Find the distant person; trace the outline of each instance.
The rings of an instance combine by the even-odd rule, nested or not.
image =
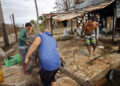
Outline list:
[[[22,56],[22,61],[24,66],[25,57],[28,49],[27,45],[29,45],[29,43],[28,39],[29,39],[27,35],[27,34],[29,31],[31,27],[31,24],[30,23],[26,23],[25,25],[25,29],[24,27],[20,32],[18,39],[18,47],[20,52]],[[25,73],[25,70],[24,71]]]
[[[85,36],[85,40],[87,48],[89,52],[89,60],[92,60],[92,55],[95,56],[96,54],[96,38],[97,34],[96,31],[97,33],[97,28],[94,24],[93,22],[93,18],[91,18],[93,17],[89,18],[88,22],[86,23],[85,24],[83,27],[81,34],[81,40],[80,38],[81,42],[83,37],[83,32]],[[93,47],[93,52],[91,48],[91,47]]]
[[[57,72],[59,69],[61,65],[60,57],[58,52],[57,49],[57,45],[56,41],[52,36],[49,31],[50,30],[45,29],[43,34],[38,34],[35,39],[33,43],[29,49],[27,54],[25,58],[25,63],[28,64],[29,58],[33,53],[34,52],[38,49],[39,53],[40,65],[41,70],[40,71],[40,75],[43,85],[44,86],[56,86],[56,77],[55,77]]]

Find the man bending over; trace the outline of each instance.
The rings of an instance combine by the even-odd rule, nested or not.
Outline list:
[[[29,58],[33,52],[37,49],[38,49],[39,53],[40,65],[41,69],[40,71],[40,75],[43,85],[44,86],[56,86],[56,78],[55,76],[61,65],[60,58],[59,54],[57,50],[57,45],[56,41],[49,32],[50,31],[46,29],[43,34],[38,34],[35,39],[33,43],[29,49],[25,59],[25,63],[27,64],[29,60]]]

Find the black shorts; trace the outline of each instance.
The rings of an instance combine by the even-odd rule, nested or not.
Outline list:
[[[51,86],[51,82],[55,82],[56,80],[56,73],[57,73],[59,69],[51,71],[47,71],[43,69],[40,70],[40,75],[43,86]]]

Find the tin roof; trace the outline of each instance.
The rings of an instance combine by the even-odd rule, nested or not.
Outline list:
[[[93,11],[102,9],[108,6],[114,2],[116,0],[108,0],[108,1],[95,5],[89,6],[81,9],[77,11],[72,11],[66,14],[59,15],[54,17],[53,19],[57,21],[62,21],[69,20],[75,18],[79,16],[82,16],[86,13],[92,12]]]

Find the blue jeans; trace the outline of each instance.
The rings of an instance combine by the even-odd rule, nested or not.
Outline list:
[[[26,46],[18,46],[20,52],[22,56],[22,60],[24,64],[25,59],[28,49],[28,47]]]

